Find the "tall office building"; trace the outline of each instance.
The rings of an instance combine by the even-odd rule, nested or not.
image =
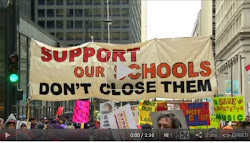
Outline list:
[[[250,6],[249,8],[250,2],[249,0],[216,0],[216,35],[215,39],[216,53],[215,59],[216,67],[216,71],[218,82],[218,94],[222,94],[225,96],[244,96],[246,104],[246,115],[250,116],[249,115],[250,111],[250,95],[249,97],[250,89],[250,80],[249,75],[245,69],[246,66],[250,64],[250,31]],[[226,86],[225,81],[232,81],[230,86]],[[229,91],[233,89],[233,92]]]
[[[211,36],[213,43],[213,52],[215,57],[215,46],[214,42],[215,38],[215,0],[202,0],[201,3],[201,9],[198,14],[197,19],[195,23],[194,28],[192,34],[192,36]]]
[[[146,2],[140,0],[35,0],[34,7],[35,15],[34,21],[48,32],[57,37],[61,42],[65,43],[70,46],[81,44],[87,41],[91,41],[91,37],[92,35],[95,42],[108,42],[108,32],[107,13],[109,13],[109,16],[112,21],[110,25],[110,39],[111,43],[136,43],[144,41],[145,37],[141,34],[146,34],[146,28],[142,28],[142,26],[146,27],[145,21],[146,14],[144,14],[145,10],[144,11]],[[107,1],[109,1],[109,12],[107,12]]]

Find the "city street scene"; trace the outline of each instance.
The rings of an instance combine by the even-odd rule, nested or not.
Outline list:
[[[250,0],[0,0],[0,140],[11,141],[198,141],[250,141]]]

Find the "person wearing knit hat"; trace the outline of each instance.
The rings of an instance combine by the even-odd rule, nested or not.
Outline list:
[[[44,124],[40,123],[39,123],[37,124],[36,124],[35,128],[38,129],[44,129]]]
[[[10,120],[6,123],[7,129],[16,129],[16,120]]]
[[[20,127],[22,129],[27,129],[27,127],[25,123],[22,123]]]

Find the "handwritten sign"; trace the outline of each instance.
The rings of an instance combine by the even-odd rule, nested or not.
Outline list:
[[[136,125],[139,125],[139,105],[131,105],[131,109],[133,114],[134,119],[136,123]]]
[[[107,114],[111,129],[137,129],[137,126],[134,120],[133,121],[133,116],[132,111],[130,105],[131,104],[128,104],[116,110],[111,113]]]
[[[157,103],[158,102],[152,101],[141,101],[140,104],[140,122],[139,120],[140,125],[144,124],[148,124],[147,123],[151,125],[152,125],[152,120],[150,114],[151,112],[155,112],[156,111]]]
[[[75,106],[73,118],[73,122],[80,123],[87,123],[89,122],[90,104],[90,100],[85,101],[77,100]]]
[[[180,104],[180,108],[183,110],[185,118],[186,118],[187,125],[190,126],[208,125],[210,125],[210,121],[209,108],[209,103],[207,102],[202,102],[200,103],[182,103]]]
[[[227,121],[245,121],[245,106],[244,97],[240,96],[241,97],[214,97],[214,108],[216,116],[217,119]]]
[[[100,119],[100,123],[101,129],[105,129],[103,128],[107,129],[110,128],[109,120],[108,119],[107,114],[113,112],[114,110],[114,102],[108,101],[109,102],[101,103],[100,104],[100,114],[101,112]]]
[[[155,110],[160,111],[164,111],[168,110],[167,102],[165,101],[157,101],[157,109]]]
[[[64,107],[60,106],[59,106],[56,112],[56,116],[61,116],[63,113]]]
[[[218,119],[215,118],[217,117],[210,115],[210,125],[206,126],[207,125],[199,126],[190,126],[190,129],[208,129],[212,128],[219,129],[220,125],[220,120]]]

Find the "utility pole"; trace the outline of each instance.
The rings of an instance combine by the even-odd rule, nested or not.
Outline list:
[[[231,60],[231,97],[233,97],[233,60]]]
[[[110,23],[109,10],[109,0],[107,0],[107,20],[108,34],[108,43],[110,43]]]

